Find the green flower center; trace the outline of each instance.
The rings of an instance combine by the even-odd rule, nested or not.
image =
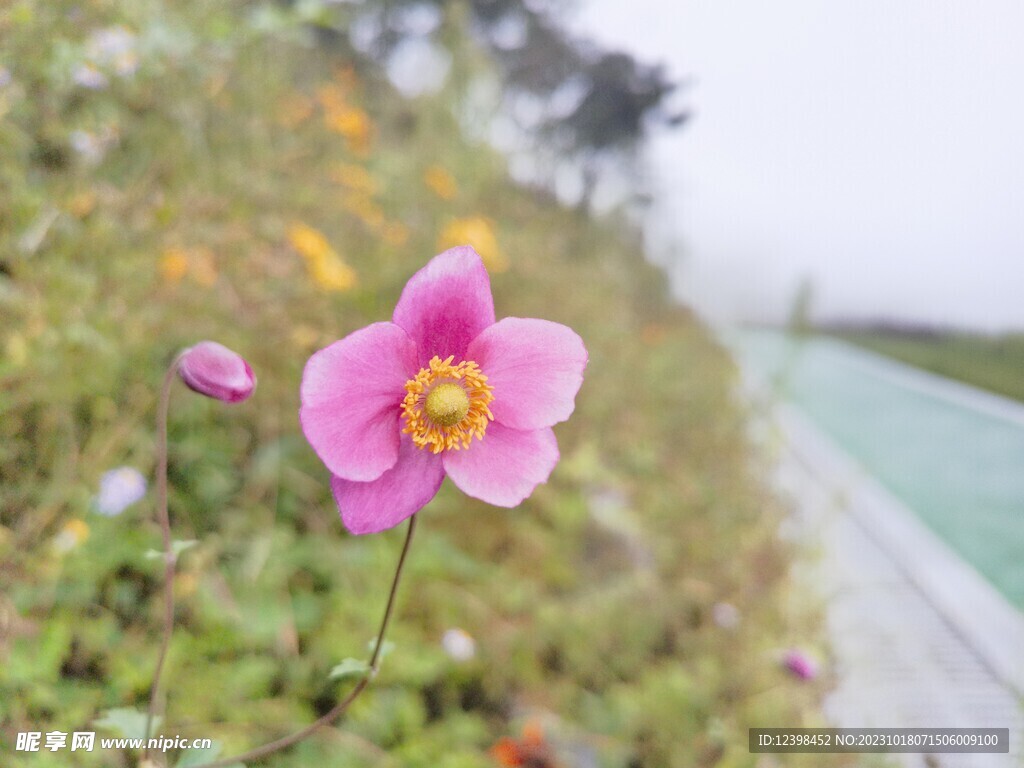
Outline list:
[[[446,427],[454,426],[464,419],[470,410],[470,400],[465,390],[459,385],[448,381],[437,385],[430,391],[425,400],[424,409],[427,417],[435,424]]]

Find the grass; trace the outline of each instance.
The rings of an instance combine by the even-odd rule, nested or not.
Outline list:
[[[90,723],[113,707],[144,708],[159,639],[161,567],[144,553],[160,545],[150,496],[118,517],[99,517],[90,506],[102,472],[126,464],[153,474],[156,389],[176,350],[207,337],[241,351],[260,377],[256,396],[234,408],[175,390],[170,423],[171,512],[176,538],[200,541],[181,557],[176,628],[167,669],[166,735],[217,738],[230,754],[295,729],[330,708],[347,684],[327,680],[330,669],[346,656],[362,657],[379,620],[402,531],[357,538],[343,533],[322,467],[297,427],[298,381],[310,352],[370,322],[387,319],[405,280],[435,252],[454,219],[484,221],[498,315],[540,316],[570,325],[585,338],[592,357],[574,418],[556,430],[563,458],[552,479],[517,510],[497,510],[463,496],[448,484],[422,514],[382,673],[342,723],[259,765],[493,767],[488,747],[538,721],[567,766],[752,766],[747,727],[818,725],[816,705],[828,680],[806,685],[785,675],[777,663],[781,648],[817,644],[813,614],[793,611],[786,552],[774,536],[782,512],[760,481],[745,438],[745,419],[731,396],[733,364],[688,312],[672,305],[624,215],[591,220],[509,180],[501,156],[464,136],[456,115],[469,83],[487,73],[452,8],[442,32],[455,57],[444,91],[412,101],[397,96],[375,66],[335,43],[313,44],[304,29],[248,3],[103,2],[14,3],[0,10],[0,43],[11,81],[0,90],[3,202],[0,208],[0,345],[0,749],[5,767],[123,766],[133,759],[115,751],[14,753],[17,732],[99,730]],[[91,32],[121,24],[135,36],[139,67],[96,91],[74,84],[70,73],[89,53]],[[460,663],[443,652],[439,638],[454,626],[476,638],[476,656]],[[742,619],[732,630],[712,621],[716,602],[733,603]]]
[[[893,329],[845,331],[838,335],[847,341],[920,368],[1020,401],[1024,402],[1024,334],[1010,333],[994,336],[942,331],[927,333],[908,333]]]

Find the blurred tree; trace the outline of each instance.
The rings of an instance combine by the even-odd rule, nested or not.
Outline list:
[[[800,282],[792,302],[787,323],[787,330],[791,335],[800,337],[808,335],[813,327],[811,317],[814,298],[814,288],[813,281],[810,277],[805,275]]]
[[[575,40],[554,19],[553,13],[524,0],[475,0],[473,7],[479,22],[488,28],[492,54],[504,71],[504,88],[512,101],[524,93],[539,100],[527,127],[559,159],[575,165],[581,184],[580,206],[588,209],[603,167],[623,161],[629,164],[651,124],[679,127],[689,118],[686,112],[670,110],[665,101],[680,85],[671,81],[662,66],[645,65],[626,52],[608,52],[589,42]]]
[[[667,100],[681,85],[671,80],[663,67],[644,64],[626,52],[610,52],[593,43],[572,37],[558,19],[568,8],[562,0],[371,0],[352,8],[339,8],[336,26],[362,38],[361,49],[383,67],[405,41],[417,39],[443,44],[437,31],[452,21],[468,24],[473,37],[493,61],[500,72],[505,112],[533,144],[536,152],[552,162],[543,164],[551,175],[545,180],[551,186],[558,170],[569,170],[578,177],[580,207],[588,208],[602,173],[615,168],[629,177],[638,148],[652,126],[679,127],[688,120],[688,112],[668,107]]]

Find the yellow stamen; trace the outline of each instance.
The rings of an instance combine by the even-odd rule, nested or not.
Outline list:
[[[488,422],[494,419],[488,405],[494,399],[493,388],[486,383],[487,379],[474,361],[465,361],[453,366],[454,355],[442,360],[436,356],[405,385],[407,393],[402,404],[403,416],[406,422],[403,432],[410,435],[418,448],[429,448],[435,455],[443,450],[469,448],[473,438],[483,438]]]

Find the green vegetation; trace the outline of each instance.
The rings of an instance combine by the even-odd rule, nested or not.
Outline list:
[[[454,58],[446,87],[435,96],[401,99],[371,63],[315,35],[281,7],[247,2],[19,1],[0,8],[0,60],[7,68],[0,94],[0,349],[0,762],[13,768],[135,765],[138,758],[115,752],[13,752],[18,732],[85,731],[110,708],[145,708],[161,627],[159,541],[151,494],[119,516],[103,517],[91,508],[99,477],[123,464],[153,476],[156,391],[174,352],[203,338],[215,339],[244,354],[260,377],[254,398],[232,407],[175,388],[170,423],[171,514],[176,538],[199,542],[180,556],[175,633],[164,678],[168,691],[164,735],[219,738],[229,755],[294,730],[329,709],[352,683],[328,675],[346,657],[362,658],[379,620],[403,531],[354,538],[343,533],[324,469],[300,434],[297,420],[299,375],[310,352],[390,313],[405,280],[451,237],[472,240],[490,263],[498,314],[543,317],[572,325],[585,339],[592,357],[574,419],[556,429],[563,457],[551,480],[515,511],[490,508],[446,487],[421,514],[382,673],[340,724],[254,766],[493,767],[488,747],[538,721],[565,766],[752,766],[747,727],[817,725],[816,704],[828,679],[806,683],[784,674],[777,657],[789,645],[815,645],[813,617],[790,593],[786,554],[774,535],[781,512],[751,470],[743,417],[732,397],[733,364],[686,311],[672,306],[623,214],[593,221],[509,180],[502,156],[462,136],[463,97],[488,63],[466,35],[460,3],[452,3],[440,31]],[[475,638],[476,656],[460,662],[444,652],[439,639],[454,626]],[[735,605],[740,622],[730,630],[712,620],[717,602]],[[94,33],[122,27],[120,53]],[[820,765],[812,754],[786,765]]]
[[[901,332],[894,329],[874,329],[862,331],[844,331],[837,334],[845,340],[917,367],[1017,400],[1024,401],[1024,334],[1015,333],[992,336],[939,331],[924,333]]]

